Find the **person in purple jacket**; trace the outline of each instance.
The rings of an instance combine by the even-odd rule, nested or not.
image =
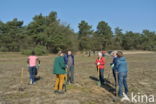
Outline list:
[[[64,57],[65,64],[68,66],[67,71],[67,83],[70,83],[68,84],[73,83],[74,83],[74,56],[71,51],[68,51],[66,55]]]

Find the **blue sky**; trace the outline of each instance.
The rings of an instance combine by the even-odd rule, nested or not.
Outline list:
[[[115,27],[119,27],[123,29],[123,31],[127,31],[142,32],[143,29],[148,29],[152,31],[156,31],[156,0],[1,0],[0,3],[0,21],[6,22],[13,19],[14,18],[18,18],[19,20],[23,20],[25,25],[31,22],[33,17],[38,14],[42,13],[44,15],[48,15],[51,11],[55,11],[58,13],[58,17],[61,21],[61,22],[66,24],[70,24],[71,28],[75,30],[75,31],[79,31],[77,27],[81,20],[84,20],[88,22],[93,28],[95,30],[97,25],[99,21],[103,20],[107,22],[112,28],[112,31]]]

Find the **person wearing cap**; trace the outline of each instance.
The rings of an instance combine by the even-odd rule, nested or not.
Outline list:
[[[99,71],[99,78],[101,85],[104,85],[105,84],[104,75],[104,70],[106,62],[105,58],[103,57],[101,52],[98,53],[98,58],[96,60],[96,64],[97,68]]]
[[[124,85],[125,92],[124,90],[125,94],[128,94],[128,89],[127,80],[128,70],[128,66],[126,60],[126,58],[124,56],[122,51],[118,51],[117,54],[117,58],[118,56],[116,67],[118,75],[118,83],[119,87],[118,92],[118,96],[121,97],[123,96],[123,92],[122,89]]]
[[[64,93],[63,88],[64,81],[66,72],[65,68],[66,70],[66,65],[64,61],[64,56],[63,58],[64,54],[60,51],[59,50],[58,56],[55,58],[54,63],[53,70],[53,74],[57,75],[56,76],[55,86],[54,89],[55,91],[53,92],[63,94]]]

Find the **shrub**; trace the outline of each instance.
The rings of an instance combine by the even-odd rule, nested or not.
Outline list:
[[[34,48],[34,50],[35,54],[41,56],[39,55],[44,55],[48,53],[48,49],[47,51],[46,47],[42,46],[38,46]]]
[[[32,54],[32,50],[26,49],[28,50],[24,50],[23,49],[22,54],[27,55],[31,55]]]
[[[42,46],[37,46],[33,49],[29,49],[25,50],[22,51],[22,54],[27,55],[31,55],[32,53],[33,50],[37,56],[38,55],[39,56],[48,54],[48,49],[47,51],[46,47]]]
[[[1,47],[0,50],[0,52],[8,52],[8,48],[5,47]]]

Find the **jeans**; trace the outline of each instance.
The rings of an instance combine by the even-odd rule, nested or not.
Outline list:
[[[103,83],[104,85],[105,80],[104,79],[104,69],[99,69],[99,79],[102,85]]]
[[[33,84],[35,81],[35,77],[36,67],[35,66],[33,67],[29,67],[30,80],[31,80]]]
[[[115,85],[116,87],[116,70],[114,69],[112,69],[114,79]]]
[[[74,83],[74,66],[72,65],[73,66],[69,66],[67,70],[67,82]]]
[[[123,96],[123,92],[122,90],[123,84],[125,89],[125,94],[128,94],[128,90],[127,79],[127,72],[119,72],[118,77],[118,81],[119,87],[118,94],[121,98]]]

